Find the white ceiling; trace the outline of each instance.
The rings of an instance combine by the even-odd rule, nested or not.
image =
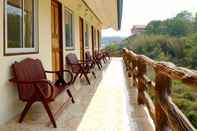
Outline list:
[[[110,27],[115,29],[118,30],[118,26],[117,9],[117,0],[84,0],[92,10],[98,17],[102,22],[103,24],[103,28],[110,28]]]

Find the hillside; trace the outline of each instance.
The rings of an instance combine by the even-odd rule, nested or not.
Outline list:
[[[120,43],[123,39],[124,41],[125,37],[103,37],[102,40],[102,47],[104,48],[112,43]]]

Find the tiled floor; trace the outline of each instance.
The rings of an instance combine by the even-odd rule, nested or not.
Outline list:
[[[136,88],[128,86],[129,84],[124,74],[122,59],[120,58],[113,58],[110,63],[109,63],[104,67],[103,71],[96,70],[97,79],[91,78],[91,86],[87,85],[86,81],[78,79],[71,90],[75,99],[76,103],[74,105],[69,101],[66,103],[62,111],[57,114],[58,117],[56,121],[58,128],[53,128],[49,122],[48,116],[46,114],[41,104],[37,104],[33,106],[22,124],[17,123],[18,116],[6,124],[0,127],[0,131],[153,131],[154,128],[146,109],[142,106],[137,105],[136,101],[136,97],[137,93]],[[64,95],[62,95],[54,102],[51,105],[53,111],[59,108],[62,104],[64,99]]]

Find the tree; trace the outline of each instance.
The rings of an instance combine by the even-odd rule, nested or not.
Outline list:
[[[153,21],[151,21],[147,26],[145,29],[145,32],[149,34],[152,34],[161,33],[161,28],[160,30],[161,24],[163,22],[155,20]]]
[[[172,18],[162,21],[155,20],[150,22],[145,29],[145,33],[148,34],[159,34],[172,36],[179,37],[185,36],[189,33],[193,32],[193,27],[191,26],[193,23],[194,19],[191,13],[186,11],[183,11],[178,14],[173,18]],[[196,21],[196,28],[197,26],[197,19]],[[196,29],[197,31],[197,28]]]
[[[197,32],[197,14],[196,12],[194,20],[194,24],[193,28],[194,32]]]

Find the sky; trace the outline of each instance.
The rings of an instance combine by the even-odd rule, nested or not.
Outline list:
[[[126,37],[131,35],[131,29],[133,26],[134,25],[146,25],[152,20],[162,20],[176,16],[176,14],[182,11],[186,10],[193,13],[197,12],[197,0],[123,0],[123,13],[121,29],[120,31],[116,31],[110,28],[111,29],[106,29],[102,31],[102,36],[117,36]]]

